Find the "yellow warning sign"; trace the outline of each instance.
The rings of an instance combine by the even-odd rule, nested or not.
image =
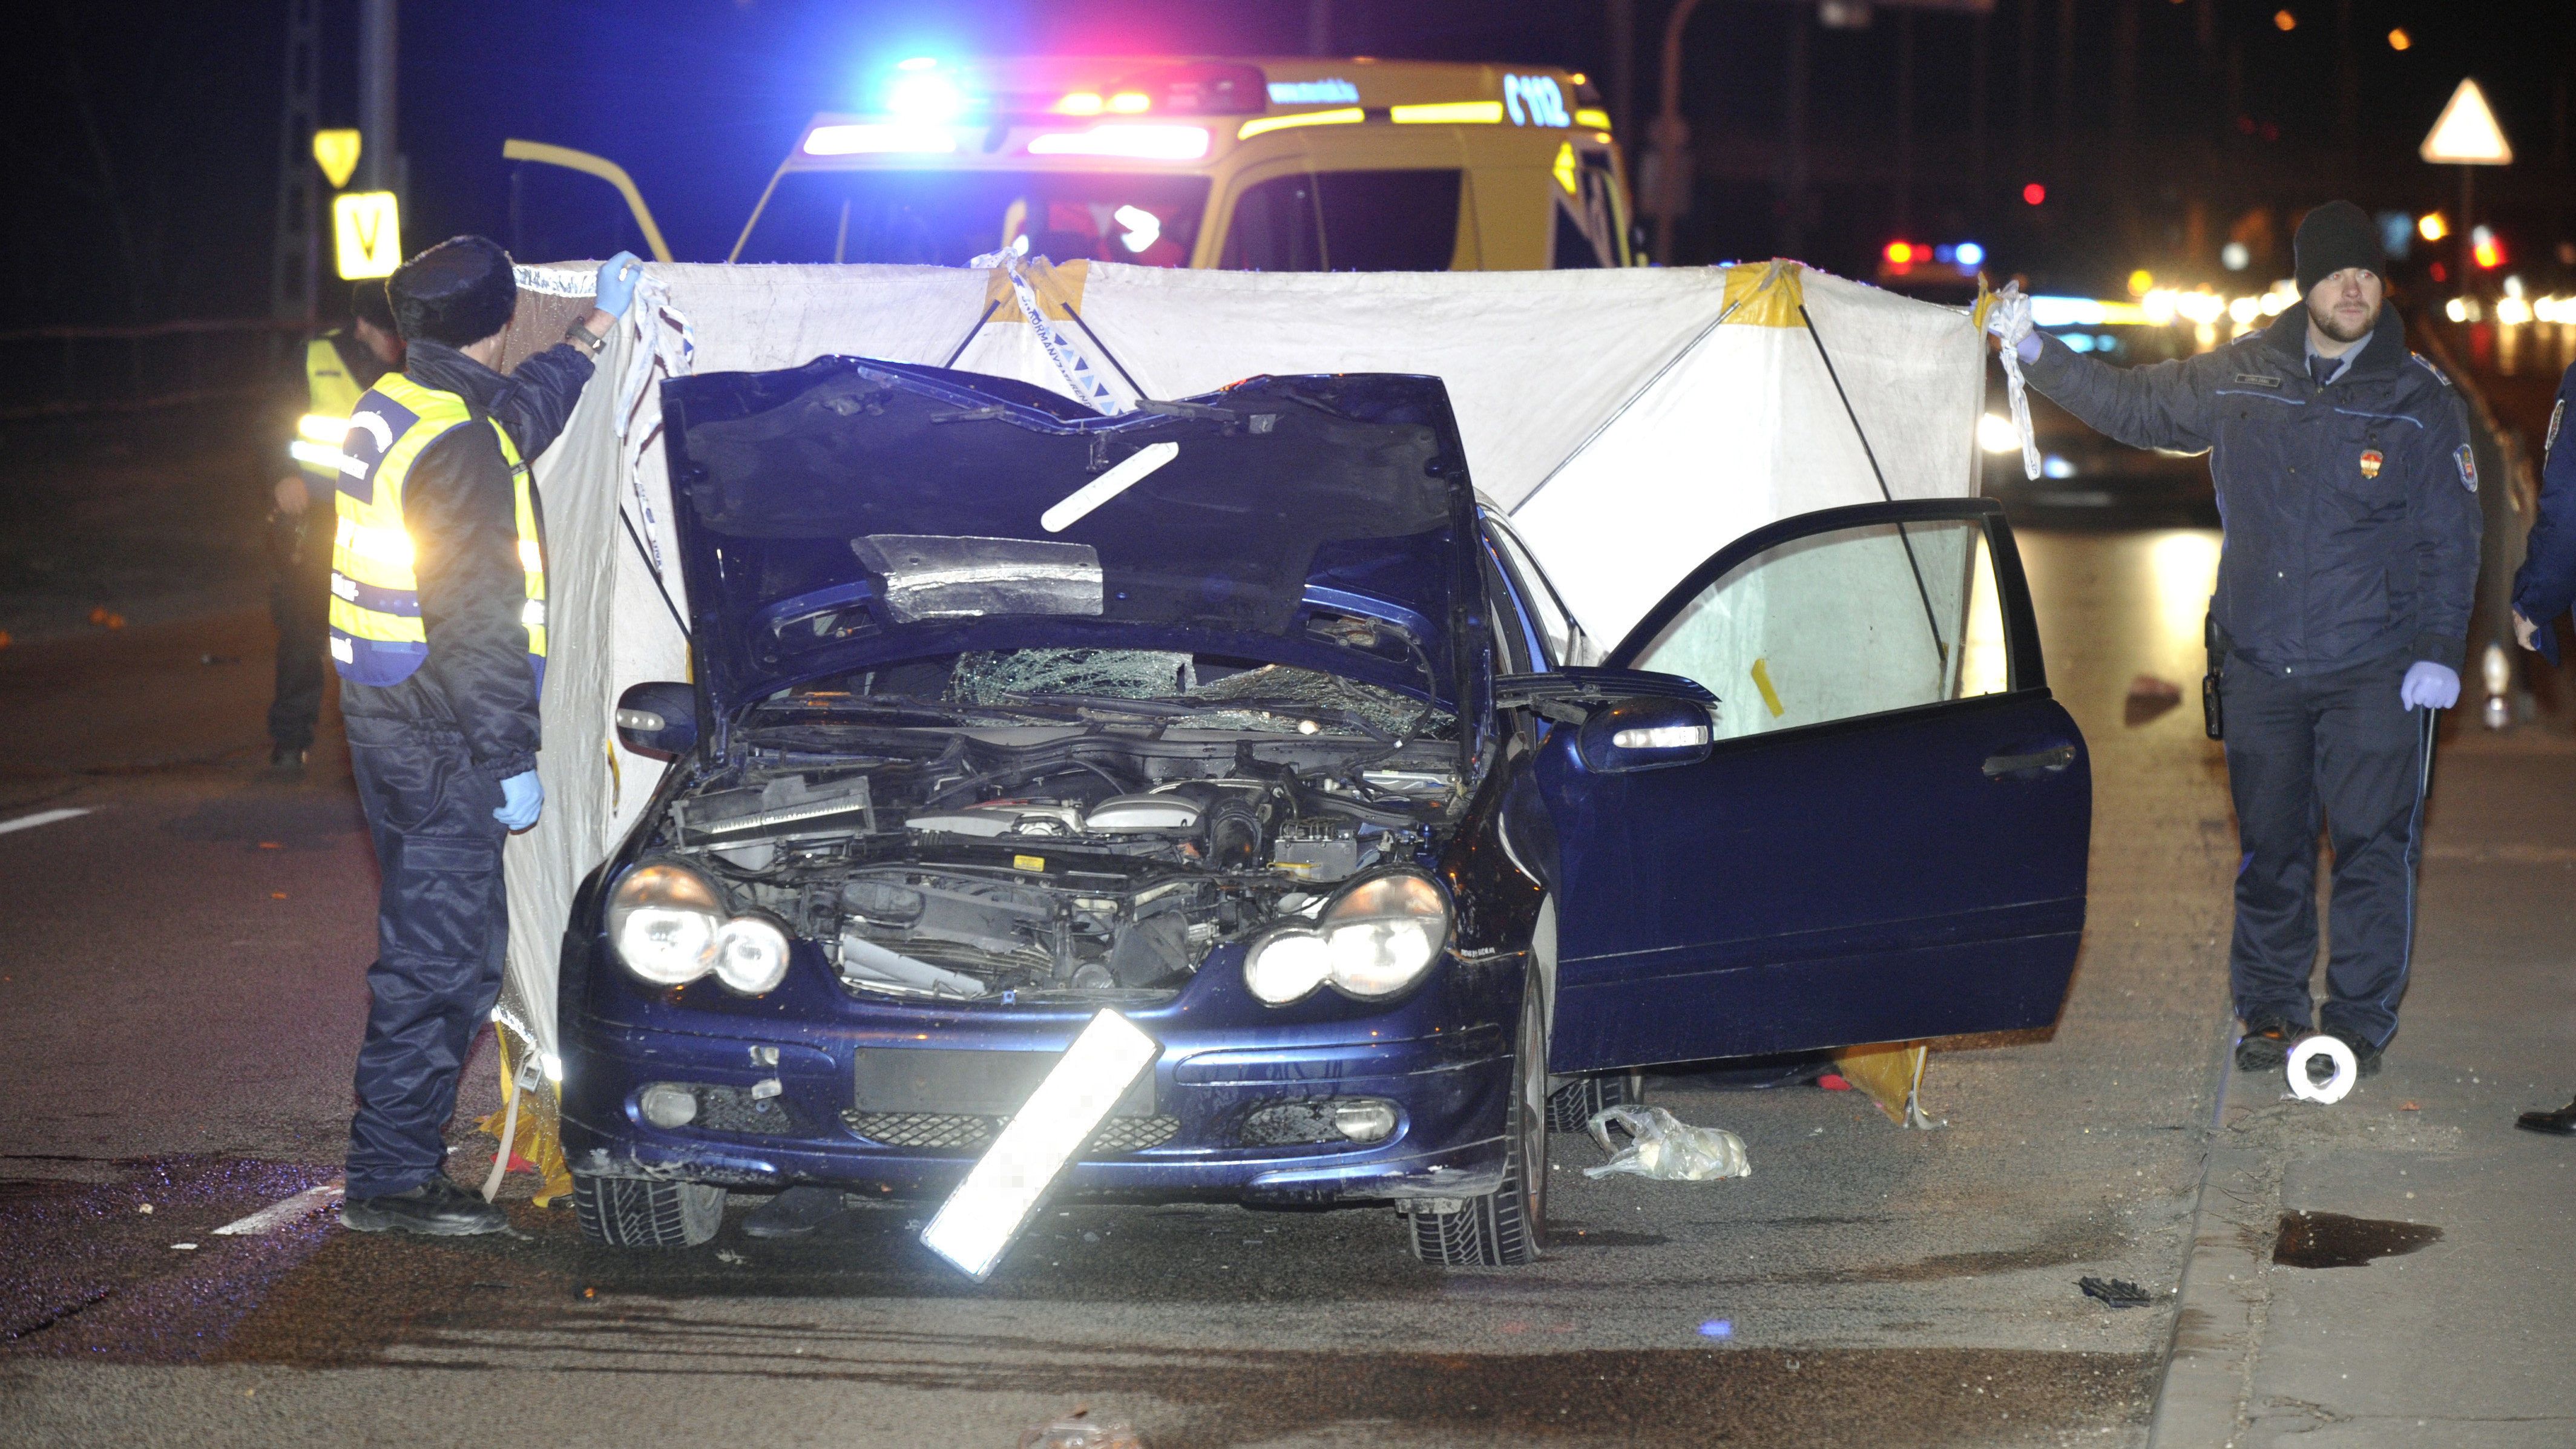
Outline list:
[[[360,157],[362,148],[362,133],[356,128],[318,129],[312,137],[312,155],[334,190],[345,187]]]
[[[347,192],[334,197],[333,210],[338,274],[345,280],[389,276],[402,262],[397,198],[393,192]]]

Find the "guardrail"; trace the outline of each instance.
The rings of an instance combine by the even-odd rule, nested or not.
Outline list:
[[[261,319],[202,319],[127,326],[69,326],[0,331],[0,421],[135,411],[207,402],[256,400],[272,396],[292,381],[288,363],[296,346],[312,329],[308,322]]]

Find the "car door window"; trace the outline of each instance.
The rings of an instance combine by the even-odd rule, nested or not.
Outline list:
[[[2011,672],[1990,540],[1981,521],[1966,518],[1864,525],[1797,538],[1747,558],[1696,594],[1629,662],[1633,667],[1687,676],[1719,696],[1718,737],[1766,734],[2008,690]]]

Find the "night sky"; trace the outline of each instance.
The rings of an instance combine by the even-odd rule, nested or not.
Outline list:
[[[2376,208],[2445,205],[2457,184],[2412,151],[2457,79],[2474,72],[2493,98],[2521,160],[2486,189],[2519,263],[2548,278],[2558,243],[2576,234],[2566,134],[2576,59],[2576,6],[2287,0],[2294,27],[2279,27],[2280,0],[2074,0],[2077,40],[2061,148],[2057,0],[2000,0],[1987,18],[1878,9],[1866,30],[1811,30],[1810,128],[1818,186],[1800,236],[1807,260],[1860,275],[1900,223],[1930,240],[1982,237],[2000,266],[2087,274],[2177,254],[2195,234],[2211,249],[2252,205],[2277,208],[2282,223],[2337,188]],[[718,259],[809,113],[847,104],[860,75],[906,55],[1070,51],[1296,53],[1304,46],[1308,9],[1296,0],[1093,0],[1089,3],[710,0],[617,3],[411,2],[403,14],[402,148],[410,160],[409,245],[472,229],[507,237],[510,185],[500,141],[514,135],[597,151],[629,167],[681,259]],[[10,207],[0,234],[0,327],[266,315],[276,194],[283,4],[268,0],[194,6],[27,0],[0,23]],[[1607,0],[1340,0],[1333,47],[1343,53],[1556,63],[1611,77]],[[1775,0],[1709,0],[1690,28],[1684,104],[1700,146],[1767,167],[1781,129],[1790,6]],[[1776,187],[1744,178],[1705,180],[1675,253],[1683,262],[1769,254],[1782,233]],[[1896,129],[1898,41],[1913,30],[1914,182],[1903,209],[1885,179],[1836,178],[1835,164],[1881,164]],[[354,120],[354,5],[324,0],[325,124]],[[1664,0],[1639,0],[1632,158],[1649,114]],[[2115,149],[2116,41],[2123,23],[2136,25],[2135,148]],[[2339,149],[2338,8],[2350,13],[2357,103],[2352,148]],[[1970,170],[1975,32],[1985,26],[1985,168]],[[2028,180],[2049,184],[2052,210],[2016,209]],[[2033,87],[2021,86],[2025,10],[2032,6]],[[2384,39],[2398,25],[2411,33],[2403,54]],[[2203,190],[2199,233],[2186,219]]]

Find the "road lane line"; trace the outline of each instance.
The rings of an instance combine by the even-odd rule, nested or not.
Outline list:
[[[91,812],[85,808],[58,808],[0,822],[0,834],[27,829],[81,816]]]
[[[213,1230],[216,1236],[261,1235],[301,1219],[344,1196],[344,1182],[337,1180],[300,1192],[259,1211]]]

